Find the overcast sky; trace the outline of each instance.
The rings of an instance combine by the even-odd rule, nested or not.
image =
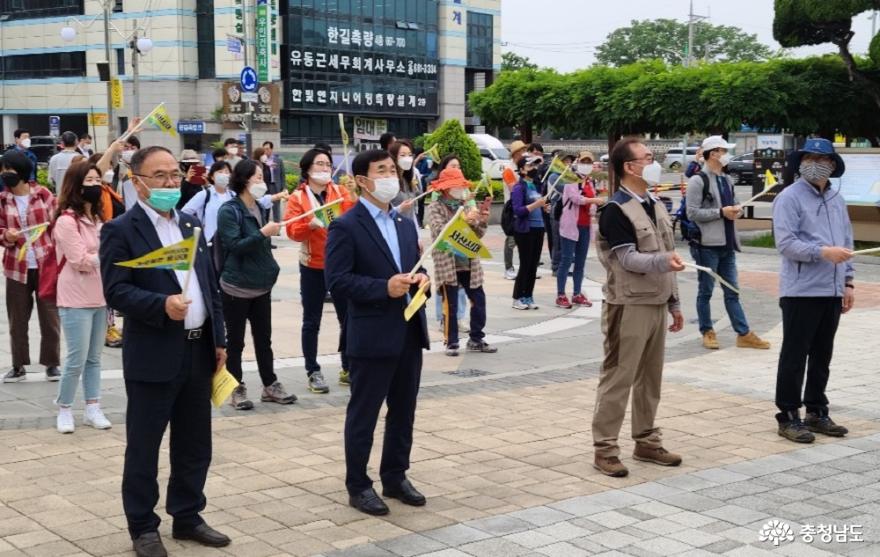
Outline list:
[[[510,51],[529,57],[533,62],[562,71],[568,71],[590,66],[594,61],[594,48],[604,42],[607,35],[617,28],[628,26],[632,19],[671,18],[686,22],[690,0],[546,0],[539,2],[531,0],[502,0],[502,30],[503,52]],[[694,0],[694,14],[708,15],[712,24],[736,26],[751,34],[756,34],[760,41],[774,49],[781,48],[772,35],[773,0]],[[853,53],[866,53],[870,42],[871,28],[870,12],[857,17],[853,27],[856,34],[851,44]],[[826,44],[821,46],[793,49],[791,55],[800,57],[819,53],[836,52],[834,45]]]

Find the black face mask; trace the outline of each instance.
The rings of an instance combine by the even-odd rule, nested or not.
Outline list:
[[[537,182],[539,178],[539,170],[537,169],[533,169],[527,173],[527,176],[533,180],[533,181]]]
[[[0,179],[6,188],[11,189],[18,185],[21,180],[19,176],[16,172],[7,171],[0,174]]]
[[[82,197],[85,202],[95,205],[101,197],[102,193],[102,188],[99,186],[83,186],[81,192]]]

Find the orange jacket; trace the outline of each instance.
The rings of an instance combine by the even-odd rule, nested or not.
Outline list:
[[[291,223],[286,226],[286,231],[289,238],[302,243],[300,253],[300,264],[313,269],[324,269],[324,253],[327,236],[327,228],[310,228],[311,217],[307,217]],[[305,189],[307,185],[303,182],[288,200],[284,219],[285,221],[302,214],[314,208]],[[337,199],[342,198],[339,210],[343,213],[349,210],[356,202],[349,191],[342,186],[331,183],[327,186],[325,203],[329,203]]]
[[[124,205],[122,197],[113,190],[112,187],[106,185],[102,185],[102,194],[101,201],[102,213],[101,217],[104,222],[108,222],[114,218],[113,211],[113,205],[112,200],[116,200],[120,204]]]

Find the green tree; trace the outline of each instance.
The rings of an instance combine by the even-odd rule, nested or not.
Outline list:
[[[441,158],[454,153],[460,160],[463,173],[468,180],[479,180],[482,175],[482,163],[479,149],[475,143],[467,134],[459,119],[450,119],[445,122],[432,133],[424,136],[424,149],[429,149],[437,145]]]
[[[605,42],[597,48],[596,59],[601,64],[619,66],[630,64],[640,60],[661,59],[670,64],[680,64],[683,57],[687,55],[688,33],[688,24],[669,19],[633,21],[630,26],[617,29],[608,35]],[[755,61],[769,58],[772,54],[771,49],[758,41],[757,36],[753,34],[748,34],[736,27],[710,24],[706,22],[699,22],[694,25],[694,51],[691,57],[696,60],[721,61]]]
[[[512,52],[506,52],[502,54],[501,71],[513,71],[521,69],[536,69],[539,67],[530,61],[528,57],[518,55]]]

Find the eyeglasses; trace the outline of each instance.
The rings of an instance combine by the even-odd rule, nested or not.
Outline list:
[[[313,161],[312,166],[328,168],[332,168],[332,163],[323,161],[317,161],[319,162],[314,162]]]
[[[178,183],[182,181],[185,175],[179,172],[168,173],[160,172],[150,176],[136,174],[134,175],[156,182],[163,184],[167,184],[169,181],[173,183]]]
[[[640,161],[650,163],[654,162],[654,158],[653,154],[648,154],[644,156],[645,157],[628,159],[624,162],[631,162]]]

